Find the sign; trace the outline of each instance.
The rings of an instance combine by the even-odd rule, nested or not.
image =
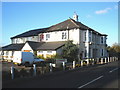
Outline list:
[[[67,63],[67,59],[56,59],[56,64],[65,62],[66,63]]]

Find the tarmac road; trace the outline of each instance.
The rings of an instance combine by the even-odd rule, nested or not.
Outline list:
[[[3,80],[3,87],[1,88],[119,88],[118,86],[120,78],[118,77],[120,74],[120,66],[118,66],[118,62],[120,62],[120,60],[118,61],[112,62],[107,64],[99,65],[89,66],[85,67],[81,67],[74,70],[60,72],[54,73],[50,73],[50,74],[39,77],[28,78],[13,80],[8,82],[4,82]]]

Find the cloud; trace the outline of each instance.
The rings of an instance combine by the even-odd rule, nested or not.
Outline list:
[[[95,11],[96,14],[102,14],[106,13],[110,10],[112,9],[110,8],[106,8],[102,10]]]

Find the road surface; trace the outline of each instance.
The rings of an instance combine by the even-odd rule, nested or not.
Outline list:
[[[79,88],[77,89],[82,88],[119,88],[118,86],[120,78],[118,77],[120,74],[120,66],[118,66],[118,62],[120,62],[120,60],[118,61],[113,62],[106,64],[99,65],[87,66],[81,67],[73,70],[60,72],[52,73],[45,75],[44,75],[40,77],[35,77],[27,78],[17,79],[10,81],[4,82],[3,80],[3,87],[1,88]]]

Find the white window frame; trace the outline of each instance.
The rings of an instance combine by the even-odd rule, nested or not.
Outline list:
[[[62,39],[67,39],[67,33],[66,32],[62,32]]]
[[[46,40],[49,40],[50,36],[50,34],[46,34]]]
[[[43,51],[38,51],[39,53],[43,53]]]

